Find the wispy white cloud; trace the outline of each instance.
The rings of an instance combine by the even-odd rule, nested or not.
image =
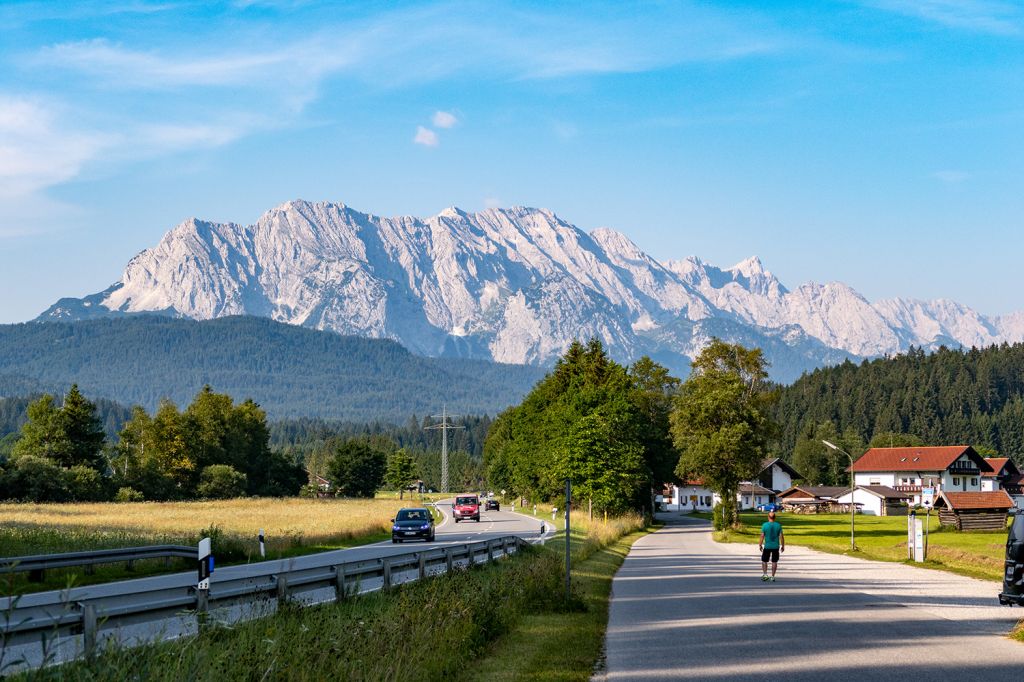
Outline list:
[[[947,184],[954,184],[963,182],[971,177],[969,173],[957,170],[950,170],[940,170],[932,173],[932,177]]]
[[[999,35],[1021,35],[1024,30],[1024,15],[1019,5],[988,0],[869,0],[868,5],[886,11],[893,12],[949,27]]]
[[[416,134],[413,139],[413,143],[430,147],[436,147],[439,143],[439,138],[436,132],[422,126],[417,126]]]
[[[432,117],[432,122],[435,127],[445,129],[449,129],[457,125],[459,121],[455,114],[448,112],[439,110],[434,113]]]
[[[76,130],[60,117],[55,107],[38,100],[0,95],[0,199],[23,198],[45,188],[71,179],[78,175],[82,166],[114,142],[114,136]]]

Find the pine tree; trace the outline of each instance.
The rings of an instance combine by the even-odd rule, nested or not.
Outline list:
[[[27,422],[22,426],[20,438],[13,447],[12,458],[18,458],[26,455],[44,458],[56,463],[64,463],[70,459],[73,448],[72,442],[68,436],[61,410],[57,407],[53,395],[46,394],[29,404],[27,410]]]
[[[101,420],[97,417],[95,405],[84,397],[79,390],[77,384],[73,384],[66,395],[60,413],[60,419],[70,444],[64,457],[55,458],[61,465],[67,467],[81,465],[96,469],[103,468],[102,450],[105,439],[105,434]]]

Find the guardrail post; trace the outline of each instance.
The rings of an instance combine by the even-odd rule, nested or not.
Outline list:
[[[446,572],[451,573],[454,567],[453,551],[450,547],[445,549]]]
[[[487,562],[490,563],[494,561],[493,546],[493,541],[491,540],[486,541],[487,557]]]
[[[203,589],[196,589],[196,611],[200,618],[200,623],[201,625],[208,610],[208,602],[209,590]]]
[[[383,582],[383,589],[389,589],[392,584],[391,566],[390,559],[386,558],[381,559],[382,564]]]
[[[509,540],[507,536],[502,538],[502,552],[503,556],[509,556]]]
[[[44,578],[44,569],[36,569],[29,571],[28,582],[42,582]]]
[[[418,574],[420,579],[426,578],[426,557],[424,552],[420,552],[418,555]]]
[[[96,611],[94,604],[81,604],[82,610],[83,644],[83,648],[85,656],[91,659],[94,655],[96,650],[97,630],[98,625]]]
[[[342,601],[347,597],[345,568],[343,564],[335,567],[335,581],[334,585],[335,589],[335,595],[336,601]]]
[[[278,575],[276,578],[277,598],[278,606],[279,608],[287,602],[290,592],[288,584],[288,578],[284,575]]]
[[[126,568],[127,571],[134,571],[134,560],[131,559],[127,561]]]

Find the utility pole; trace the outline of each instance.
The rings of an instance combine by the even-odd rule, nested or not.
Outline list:
[[[441,430],[442,434],[441,478],[440,488],[440,492],[448,492],[449,483],[448,462],[447,431],[455,429],[462,429],[466,427],[452,424],[448,420],[459,415],[449,415],[446,410],[446,405],[443,405],[442,415],[433,415],[433,419],[441,419],[440,423],[425,427],[428,430]]]

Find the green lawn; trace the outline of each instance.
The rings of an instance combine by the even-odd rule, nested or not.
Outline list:
[[[949,529],[940,529],[937,516],[933,514],[930,521],[928,559],[922,566],[947,570],[969,576],[992,580],[1002,580],[1005,551],[1006,531],[988,532],[961,532]],[[803,546],[826,552],[850,554],[850,516],[845,514],[798,515],[782,513],[777,518],[783,526],[787,544]],[[858,550],[855,555],[869,559],[891,561],[907,561],[906,535],[907,517],[879,517],[857,515],[856,520],[856,539]],[[767,518],[764,513],[741,513],[742,529],[714,534],[718,541],[757,543],[760,535],[760,526]]]

